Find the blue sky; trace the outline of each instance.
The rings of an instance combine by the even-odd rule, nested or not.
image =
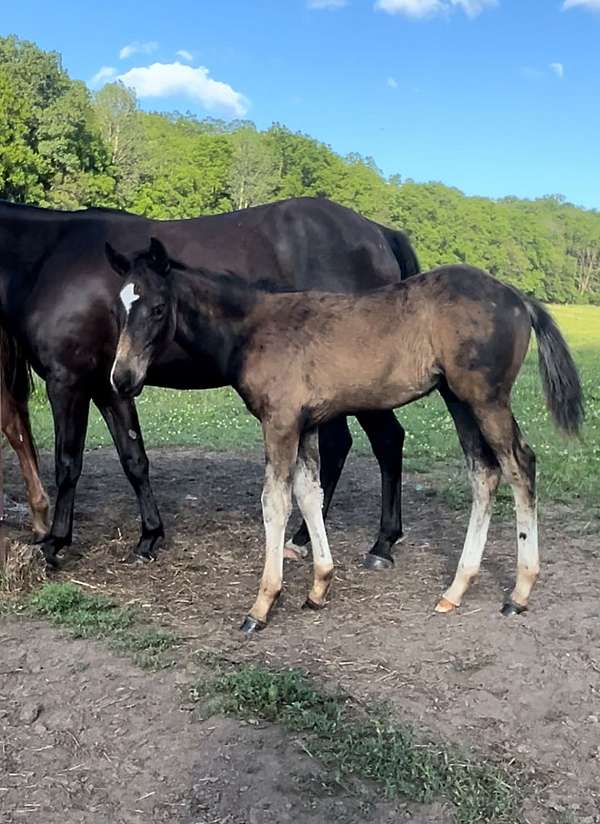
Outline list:
[[[0,34],[12,33],[62,53],[64,65],[71,75],[98,87],[92,80],[103,67],[105,76],[123,76],[138,89],[143,108],[185,111],[227,117],[246,115],[262,129],[277,121],[320,139],[342,154],[353,151],[373,156],[383,172],[417,180],[440,180],[473,195],[534,197],[559,192],[575,203],[600,210],[600,0],[169,0],[82,3],[78,0],[2,2]]]

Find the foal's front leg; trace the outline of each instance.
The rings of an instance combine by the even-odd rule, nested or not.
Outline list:
[[[285,532],[291,509],[292,479],[298,452],[298,434],[295,428],[282,428],[276,425],[263,424],[266,457],[265,478],[261,500],[265,530],[266,547],[265,564],[258,595],[253,606],[240,628],[247,636],[266,626],[270,612],[281,591],[283,578],[283,556]]]

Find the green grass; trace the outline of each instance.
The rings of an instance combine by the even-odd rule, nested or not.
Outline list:
[[[424,740],[408,726],[394,723],[387,713],[361,712],[345,695],[327,695],[319,691],[308,677],[297,670],[273,670],[258,666],[246,665],[238,669],[227,671],[192,691],[192,696],[200,702],[208,700],[209,712],[216,710],[248,720],[261,720],[278,723],[288,730],[300,735],[305,750],[322,761],[339,779],[349,775],[374,781],[381,785],[389,798],[399,796],[410,802],[422,803],[445,802],[451,804],[456,824],[475,824],[479,822],[498,824],[514,824],[518,819],[519,795],[516,775],[511,775],[507,770],[477,758],[469,757],[453,747]]]
[[[75,585],[68,583],[46,583],[25,602],[25,613],[35,617],[42,617],[54,624],[66,628],[74,638],[106,639],[113,650],[129,656],[139,665],[146,668],[162,668],[171,664],[164,654],[178,644],[177,636],[165,630],[147,626],[144,617],[135,609],[119,606],[105,596],[87,594]]]
[[[536,353],[531,351],[516,386],[514,406],[516,417],[538,456],[539,486],[542,498],[571,502],[574,497],[597,508],[600,477],[600,307],[582,306],[556,307],[552,309],[572,348],[581,373],[586,398],[587,416],[583,443],[566,441],[556,432],[546,411],[539,380]],[[226,389],[197,392],[179,392],[148,387],[137,403],[147,446],[199,445],[218,450],[251,449],[260,444],[261,436],[259,425],[232,390]],[[408,471],[436,472],[436,487],[452,501],[460,502],[467,491],[460,452],[453,424],[440,398],[434,394],[399,411],[398,416],[407,430],[406,453]],[[43,448],[53,447],[52,424],[44,391],[39,389],[32,403],[33,426],[39,445]],[[87,441],[88,448],[111,444],[109,433],[95,409],[91,417]],[[369,443],[354,421],[352,427],[357,449],[361,454],[370,454]]]

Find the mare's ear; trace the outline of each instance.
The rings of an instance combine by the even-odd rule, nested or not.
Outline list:
[[[128,259],[123,255],[118,252],[107,242],[105,244],[105,254],[112,268],[119,276],[124,277],[128,275],[131,269],[131,265]]]
[[[170,259],[164,246],[157,238],[153,237],[150,240],[150,244],[149,255],[152,267],[156,273],[164,276],[169,273],[171,266]]]

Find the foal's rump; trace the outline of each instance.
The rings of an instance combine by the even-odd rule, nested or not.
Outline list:
[[[548,408],[558,428],[570,435],[578,433],[583,420],[583,396],[577,369],[564,337],[547,309],[536,299],[525,295],[516,288],[503,283],[481,270],[465,266],[451,266],[438,269],[421,277],[431,279],[430,285],[437,311],[434,326],[441,366],[451,390],[461,399],[479,399],[483,404],[496,401],[508,402],[512,388],[527,353],[532,328],[537,339],[539,367]]]

